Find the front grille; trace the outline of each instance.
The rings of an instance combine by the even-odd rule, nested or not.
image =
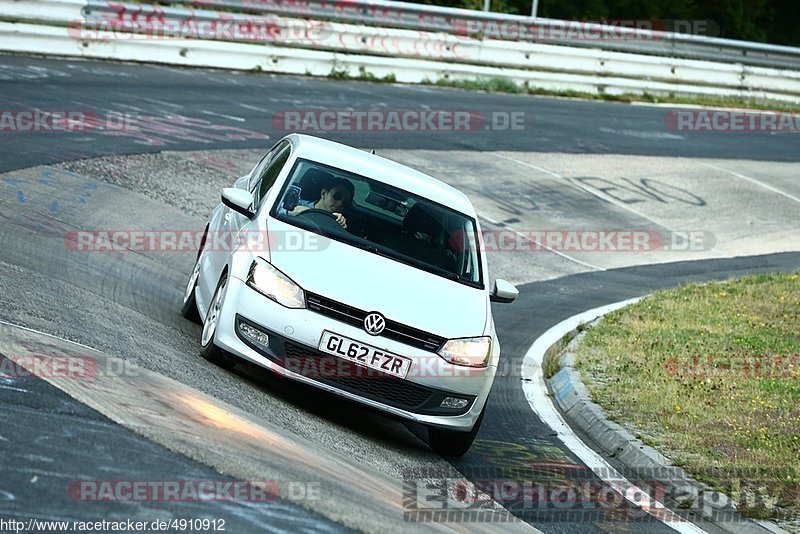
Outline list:
[[[405,380],[390,376],[375,370],[363,368],[350,362],[303,346],[287,340],[283,343],[285,356],[292,359],[293,367],[305,375],[315,380],[384,404],[407,410],[412,410],[422,407],[438,391]],[[324,368],[323,361],[335,361],[336,373],[322,373],[317,371]]]
[[[362,397],[391,406],[424,415],[436,415],[455,416],[467,413],[474,403],[476,396],[432,388],[386,374],[381,371],[357,365],[349,360],[325,353],[318,350],[292,341],[237,314],[236,319],[236,333],[240,340],[260,354],[285,369],[310,379]],[[265,332],[269,337],[269,348],[257,344],[241,332],[245,324]],[[440,404],[448,397],[458,397],[468,401],[466,406],[458,409],[444,408]]]
[[[417,348],[436,353],[443,345],[446,339],[386,318],[386,328],[380,335]],[[310,310],[363,329],[363,322],[369,312],[353,307],[313,293],[306,293],[307,308]]]
[[[255,323],[236,314],[236,335],[246,345],[282,368],[320,383],[328,385],[349,393],[403,410],[425,415],[462,415],[469,411],[476,399],[475,395],[471,395],[425,386],[372,369],[355,364],[349,360],[330,354],[326,354],[314,348],[299,344],[269,329]],[[269,347],[256,343],[242,332],[242,325],[248,325],[263,332],[269,336]],[[467,405],[462,408],[443,408],[442,403],[448,396],[467,400]]]

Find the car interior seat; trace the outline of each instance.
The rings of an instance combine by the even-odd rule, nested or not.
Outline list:
[[[447,237],[445,229],[438,220],[433,211],[435,208],[416,203],[409,210],[403,220],[403,239],[399,242],[398,250],[407,255],[424,261],[438,267],[454,272],[456,264],[456,257],[447,249]]]
[[[315,201],[320,199],[322,189],[326,188],[332,184],[334,180],[334,176],[330,173],[317,168],[311,168],[306,170],[302,177],[298,180],[297,184],[301,189],[300,199],[311,201]]]

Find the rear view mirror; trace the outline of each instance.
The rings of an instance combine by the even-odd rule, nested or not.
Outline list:
[[[495,286],[490,295],[490,301],[500,303],[511,303],[518,297],[519,292],[515,286],[504,280],[498,278],[495,282]]]

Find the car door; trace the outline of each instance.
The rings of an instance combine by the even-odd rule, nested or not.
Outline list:
[[[208,306],[222,271],[229,262],[238,240],[248,237],[240,235],[242,231],[258,232],[255,222],[220,203],[215,210],[210,221],[206,244],[201,257],[202,278],[205,283],[198,285],[198,301],[201,306]],[[250,174],[235,181],[234,187],[249,189],[254,196],[253,208],[256,212],[266,193],[289,158],[291,144],[285,140],[275,145],[256,166]],[[258,237],[254,234],[251,238]]]
[[[258,213],[274,183],[286,164],[291,154],[291,144],[287,140],[278,146],[274,155],[266,165],[259,169],[259,173],[254,175],[251,191],[254,197],[253,212]],[[264,222],[255,218],[250,219],[229,209],[226,222],[229,226],[226,230],[237,236],[238,242],[251,244],[256,254],[263,252],[262,256],[269,257],[267,235],[267,228],[258,226]]]

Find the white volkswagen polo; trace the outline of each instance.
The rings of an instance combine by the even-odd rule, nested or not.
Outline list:
[[[292,134],[279,141],[249,174],[222,191],[222,203],[215,208],[205,230],[202,246],[185,292],[182,314],[202,322],[201,355],[222,367],[231,367],[239,357],[291,378],[403,419],[427,425],[431,447],[442,455],[459,456],[468,451],[481,423],[501,353],[489,302],[512,302],[519,292],[503,279],[488,284],[486,258],[481,253],[480,229],[475,210],[463,193],[425,174],[373,154],[312,136]]]

